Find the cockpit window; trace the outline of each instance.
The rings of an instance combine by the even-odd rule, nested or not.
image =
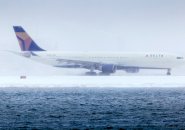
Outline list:
[[[182,57],[178,57],[175,59],[185,59]]]

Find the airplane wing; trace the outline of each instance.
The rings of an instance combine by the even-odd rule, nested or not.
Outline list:
[[[64,59],[58,58],[60,59],[56,59],[56,60],[58,63],[59,64],[54,67],[59,67],[74,68],[79,68],[92,69],[92,67],[96,70],[100,70],[100,68],[103,64],[104,63],[94,62],[88,61],[74,60]]]
[[[105,73],[113,73],[117,70],[123,70],[127,72],[128,73],[138,73],[140,69],[167,69],[165,68],[155,68],[147,67],[131,66],[127,66],[115,64],[109,63],[99,62],[85,61],[77,60],[61,59],[56,59],[58,63],[58,65],[54,67],[58,67],[75,68],[83,68],[91,70],[92,69],[101,71]]]

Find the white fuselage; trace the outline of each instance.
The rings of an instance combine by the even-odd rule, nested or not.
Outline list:
[[[166,69],[176,67],[185,63],[185,59],[181,56],[175,54],[165,53],[150,53],[152,52],[146,53],[134,53],[128,52],[130,53],[114,52],[55,52],[42,51],[38,52],[32,52],[37,56],[30,56],[31,59],[48,64],[52,65],[53,66],[61,66],[67,64],[64,62],[60,62],[60,59],[64,59],[71,60],[89,62],[96,62],[104,64],[112,64],[116,65],[125,66],[149,68],[158,69]],[[26,57],[27,53],[28,52],[23,52]]]

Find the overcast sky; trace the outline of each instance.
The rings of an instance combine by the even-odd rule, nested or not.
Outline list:
[[[25,29],[40,46],[46,50],[59,51],[126,51],[141,52],[145,51],[160,52],[170,52],[185,55],[185,0],[0,0],[0,32],[1,36],[0,41],[0,50],[9,50],[20,51],[18,43],[12,28],[13,25],[22,25]],[[2,62],[0,63],[1,71],[0,69],[1,74],[17,74],[26,73],[33,74],[45,74],[46,72],[54,74],[57,72],[64,73],[58,69],[54,69],[51,67],[30,61],[21,57],[15,56],[13,54],[3,53],[0,57]]]

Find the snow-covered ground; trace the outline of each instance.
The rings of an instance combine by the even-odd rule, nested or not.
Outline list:
[[[22,78],[19,76],[0,76],[0,86],[3,87],[185,87],[185,76],[27,76],[26,78]]]

